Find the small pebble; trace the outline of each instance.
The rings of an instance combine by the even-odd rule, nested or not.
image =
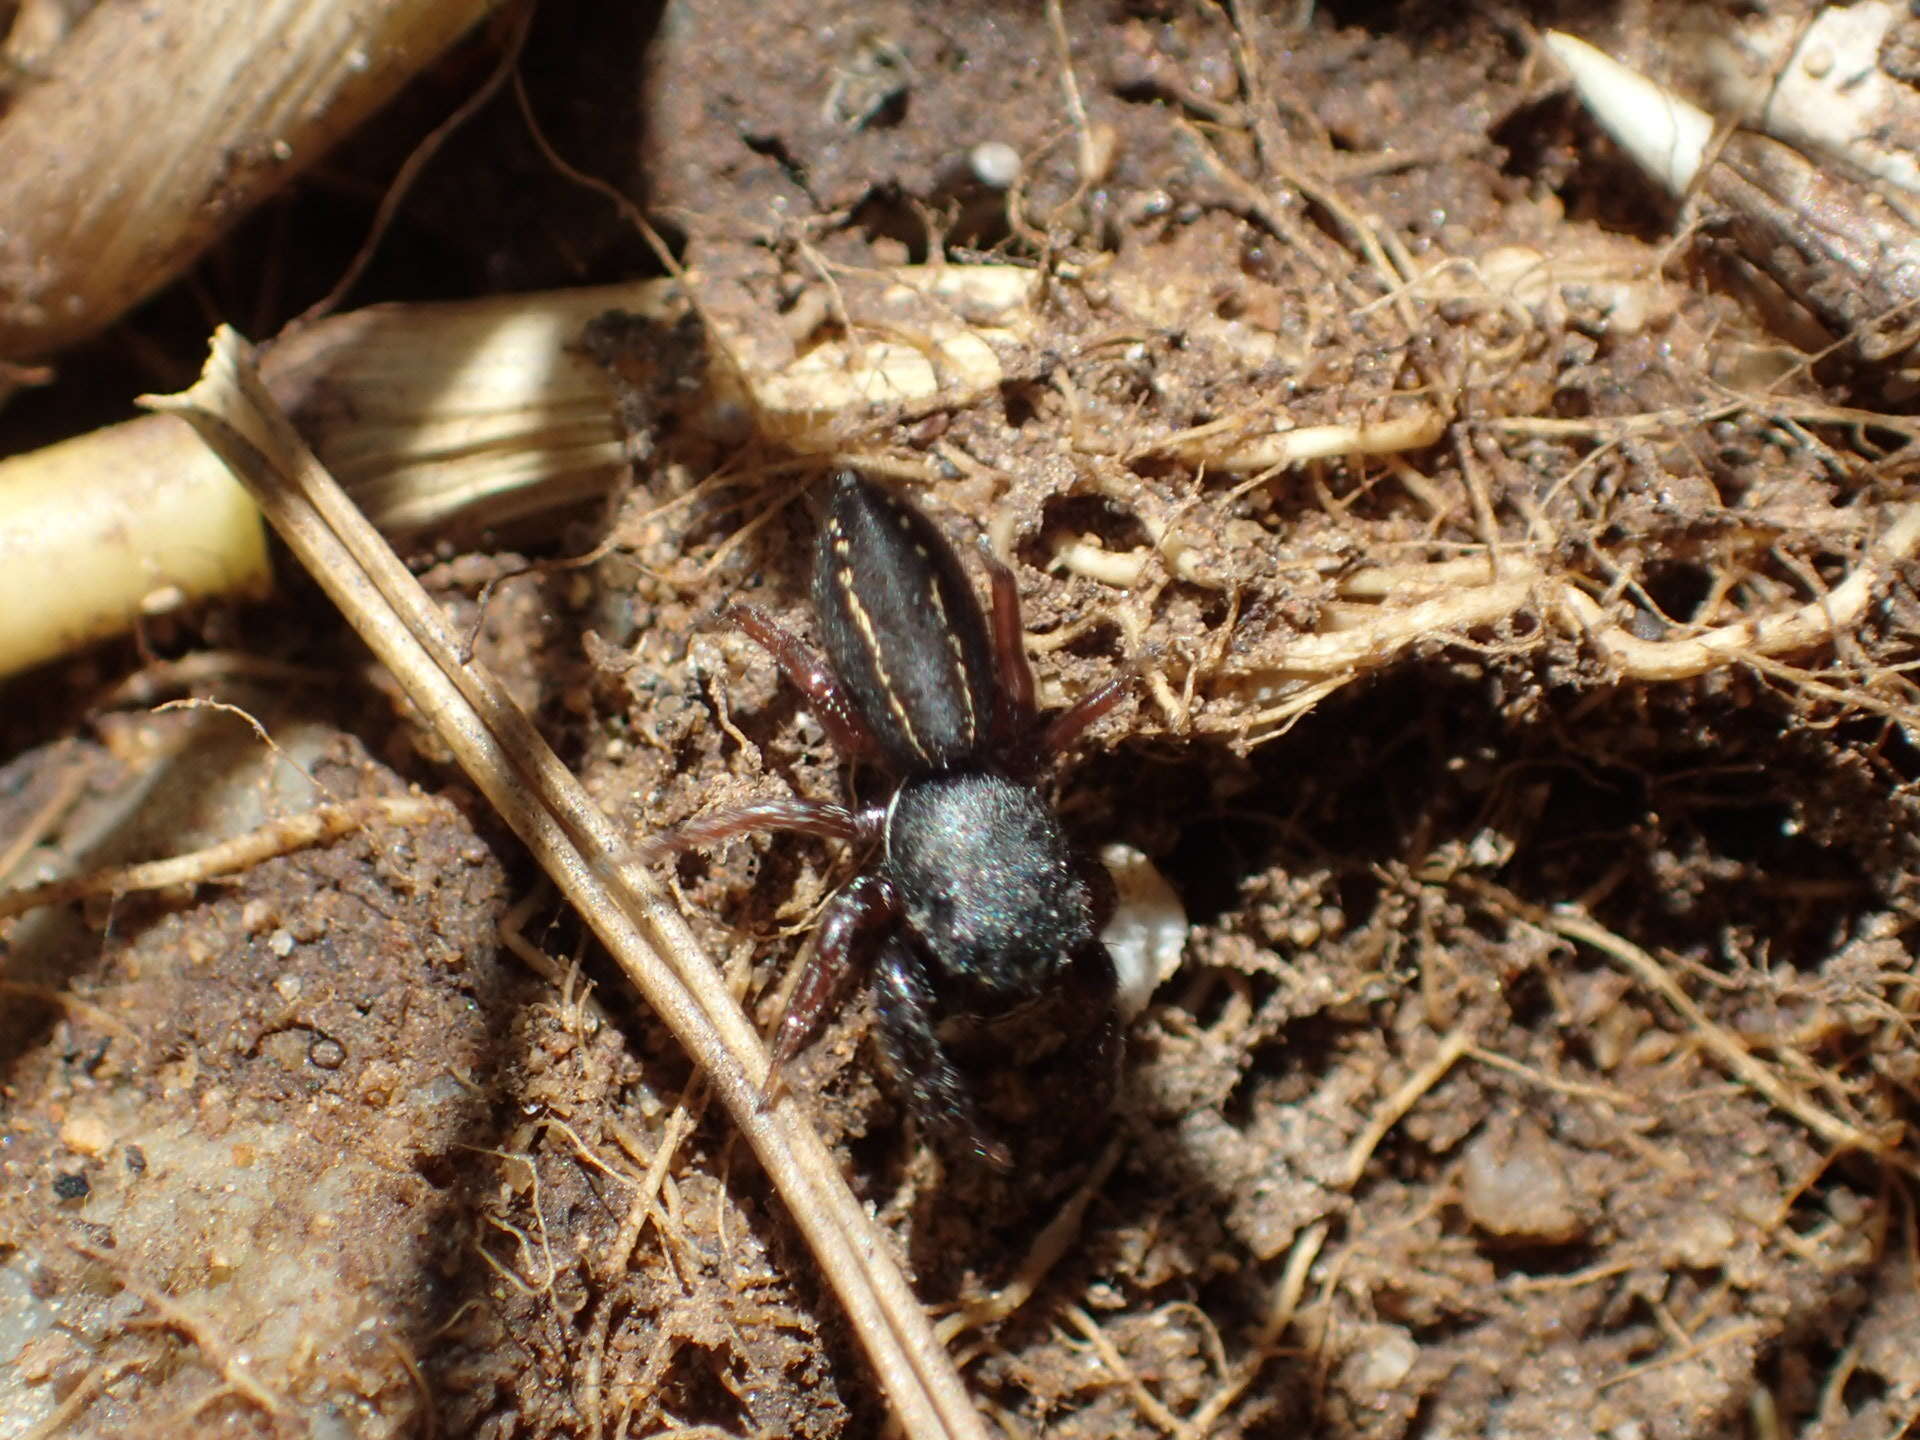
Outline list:
[[[1506,1125],[1497,1122],[1478,1136],[1467,1148],[1462,1179],[1462,1203],[1469,1220],[1486,1233],[1509,1240],[1547,1244],[1567,1243],[1580,1237],[1586,1227],[1565,1172],[1558,1147],[1529,1122]]]

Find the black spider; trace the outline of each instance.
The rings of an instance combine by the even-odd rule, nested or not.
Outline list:
[[[1104,874],[1073,850],[1037,782],[1051,758],[1124,697],[1127,681],[1112,681],[1049,720],[1036,711],[1014,576],[988,555],[992,600],[990,623],[949,542],[921,511],[849,470],[835,474],[817,550],[813,594],[826,660],[756,607],[734,606],[725,617],[770,653],[846,760],[874,762],[891,781],[885,803],[856,808],[792,797],[754,803],[693,820],[661,840],[658,849],[686,850],[762,829],[846,840],[878,857],[831,902],[774,1044],[775,1072],[802,1049],[854,971],[870,970],[876,993],[879,1041],[917,1116],[998,1168],[1011,1163],[1007,1147],[987,1132],[969,1086],[941,1034],[948,1021],[992,1025],[1044,999],[1059,1002],[1097,1079],[1079,1109],[1105,1109],[1120,1053],[1113,963],[1098,934],[1110,904]]]

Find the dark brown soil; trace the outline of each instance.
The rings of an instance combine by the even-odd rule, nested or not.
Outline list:
[[[552,3],[536,19],[524,72],[556,149],[634,196],[714,294],[749,295],[798,351],[840,334],[874,272],[907,263],[1005,261],[1045,276],[1036,333],[986,399],[835,416],[841,448],[905,480],[954,536],[1011,535],[1044,697],[1056,705],[1136,664],[1137,691],[1062,774],[1062,810],[1078,838],[1139,846],[1180,891],[1194,926],[1183,967],[1137,1024],[1112,1131],[1000,1179],[918,1146],[851,1004],[794,1070],[857,1188],[886,1223],[930,1308],[956,1308],[1012,1283],[1109,1138],[1113,1167],[1031,1299],[954,1341],[980,1405],[1011,1436],[1891,1437],[1920,1415],[1914,926],[1920,912],[1915,563],[1888,561],[1853,619],[1791,653],[1731,652],[1682,680],[1583,634],[1556,595],[1592,596],[1639,642],[1671,641],[1836,595],[1907,500],[1911,418],[1874,415],[1861,376],[1786,365],[1766,315],[1585,122],[1532,43],[1551,24],[1638,60],[1661,54],[1669,18],[1650,5],[1069,5],[1077,120],[1042,5],[741,2],[623,8]],[[775,1196],[680,1053],[299,579],[282,607],[211,617],[11,683],[0,703],[0,845],[15,882],[193,850],[312,804],[387,797],[417,786],[451,804],[261,864],[237,880],[39,912],[0,927],[0,1360],[0,1435],[881,1435],[885,1404]],[[441,554],[427,578],[607,808],[644,833],[748,795],[837,795],[845,780],[821,733],[756,649],[709,623],[720,603],[747,596],[804,630],[814,466],[763,442],[665,433],[604,525],[617,547],[592,569],[520,576],[475,602],[521,556]],[[627,278],[652,261],[624,218],[550,170],[507,103],[484,113],[429,172],[371,285],[402,299]],[[750,841],[673,870],[701,936],[760,1018],[849,860],[824,844]],[[1388,420],[1431,402],[1449,423],[1424,449],[1291,467],[1259,482],[1158,439]],[[97,347],[119,367],[198,355],[205,328],[176,294]],[[1016,216],[955,180],[966,148],[993,139],[1025,159]],[[231,714],[147,708],[186,692],[244,707],[285,752],[269,756]],[[79,426],[113,409],[80,377],[47,393]],[[400,133],[355,141],[340,173],[405,152]],[[1311,641],[1371,635],[1341,666],[1308,668]],[[993,1079],[1007,1113],[1046,1110],[1016,1071]],[[251,261],[242,230],[203,295]],[[1691,7],[1691,25],[1771,9],[1732,4]],[[1515,262],[1555,277],[1534,291],[1500,281]],[[1078,541],[1137,567],[1124,587]],[[160,657],[214,655],[184,679]],[[0,434],[43,439],[47,412]]]

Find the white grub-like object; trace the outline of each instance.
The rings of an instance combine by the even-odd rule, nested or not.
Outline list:
[[[1570,72],[1578,95],[1600,125],[1640,167],[1678,197],[1686,192],[1697,175],[1714,128],[1713,117],[1577,37],[1551,30],[1542,38],[1546,47]]]
[[[1098,857],[1113,879],[1118,897],[1115,910],[1101,936],[1113,959],[1118,981],[1114,1005],[1124,1020],[1131,1020],[1145,1008],[1155,990],[1179,968],[1190,926],[1184,905],[1162,873],[1144,853],[1133,847],[1115,842],[1102,847]]]

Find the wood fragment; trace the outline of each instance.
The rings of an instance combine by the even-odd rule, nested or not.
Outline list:
[[[0,358],[18,361],[43,356],[97,332],[183,271],[232,223],[302,172],[492,9],[497,0],[196,0],[185,4],[96,6],[50,57],[45,74],[14,96],[0,123]]]

